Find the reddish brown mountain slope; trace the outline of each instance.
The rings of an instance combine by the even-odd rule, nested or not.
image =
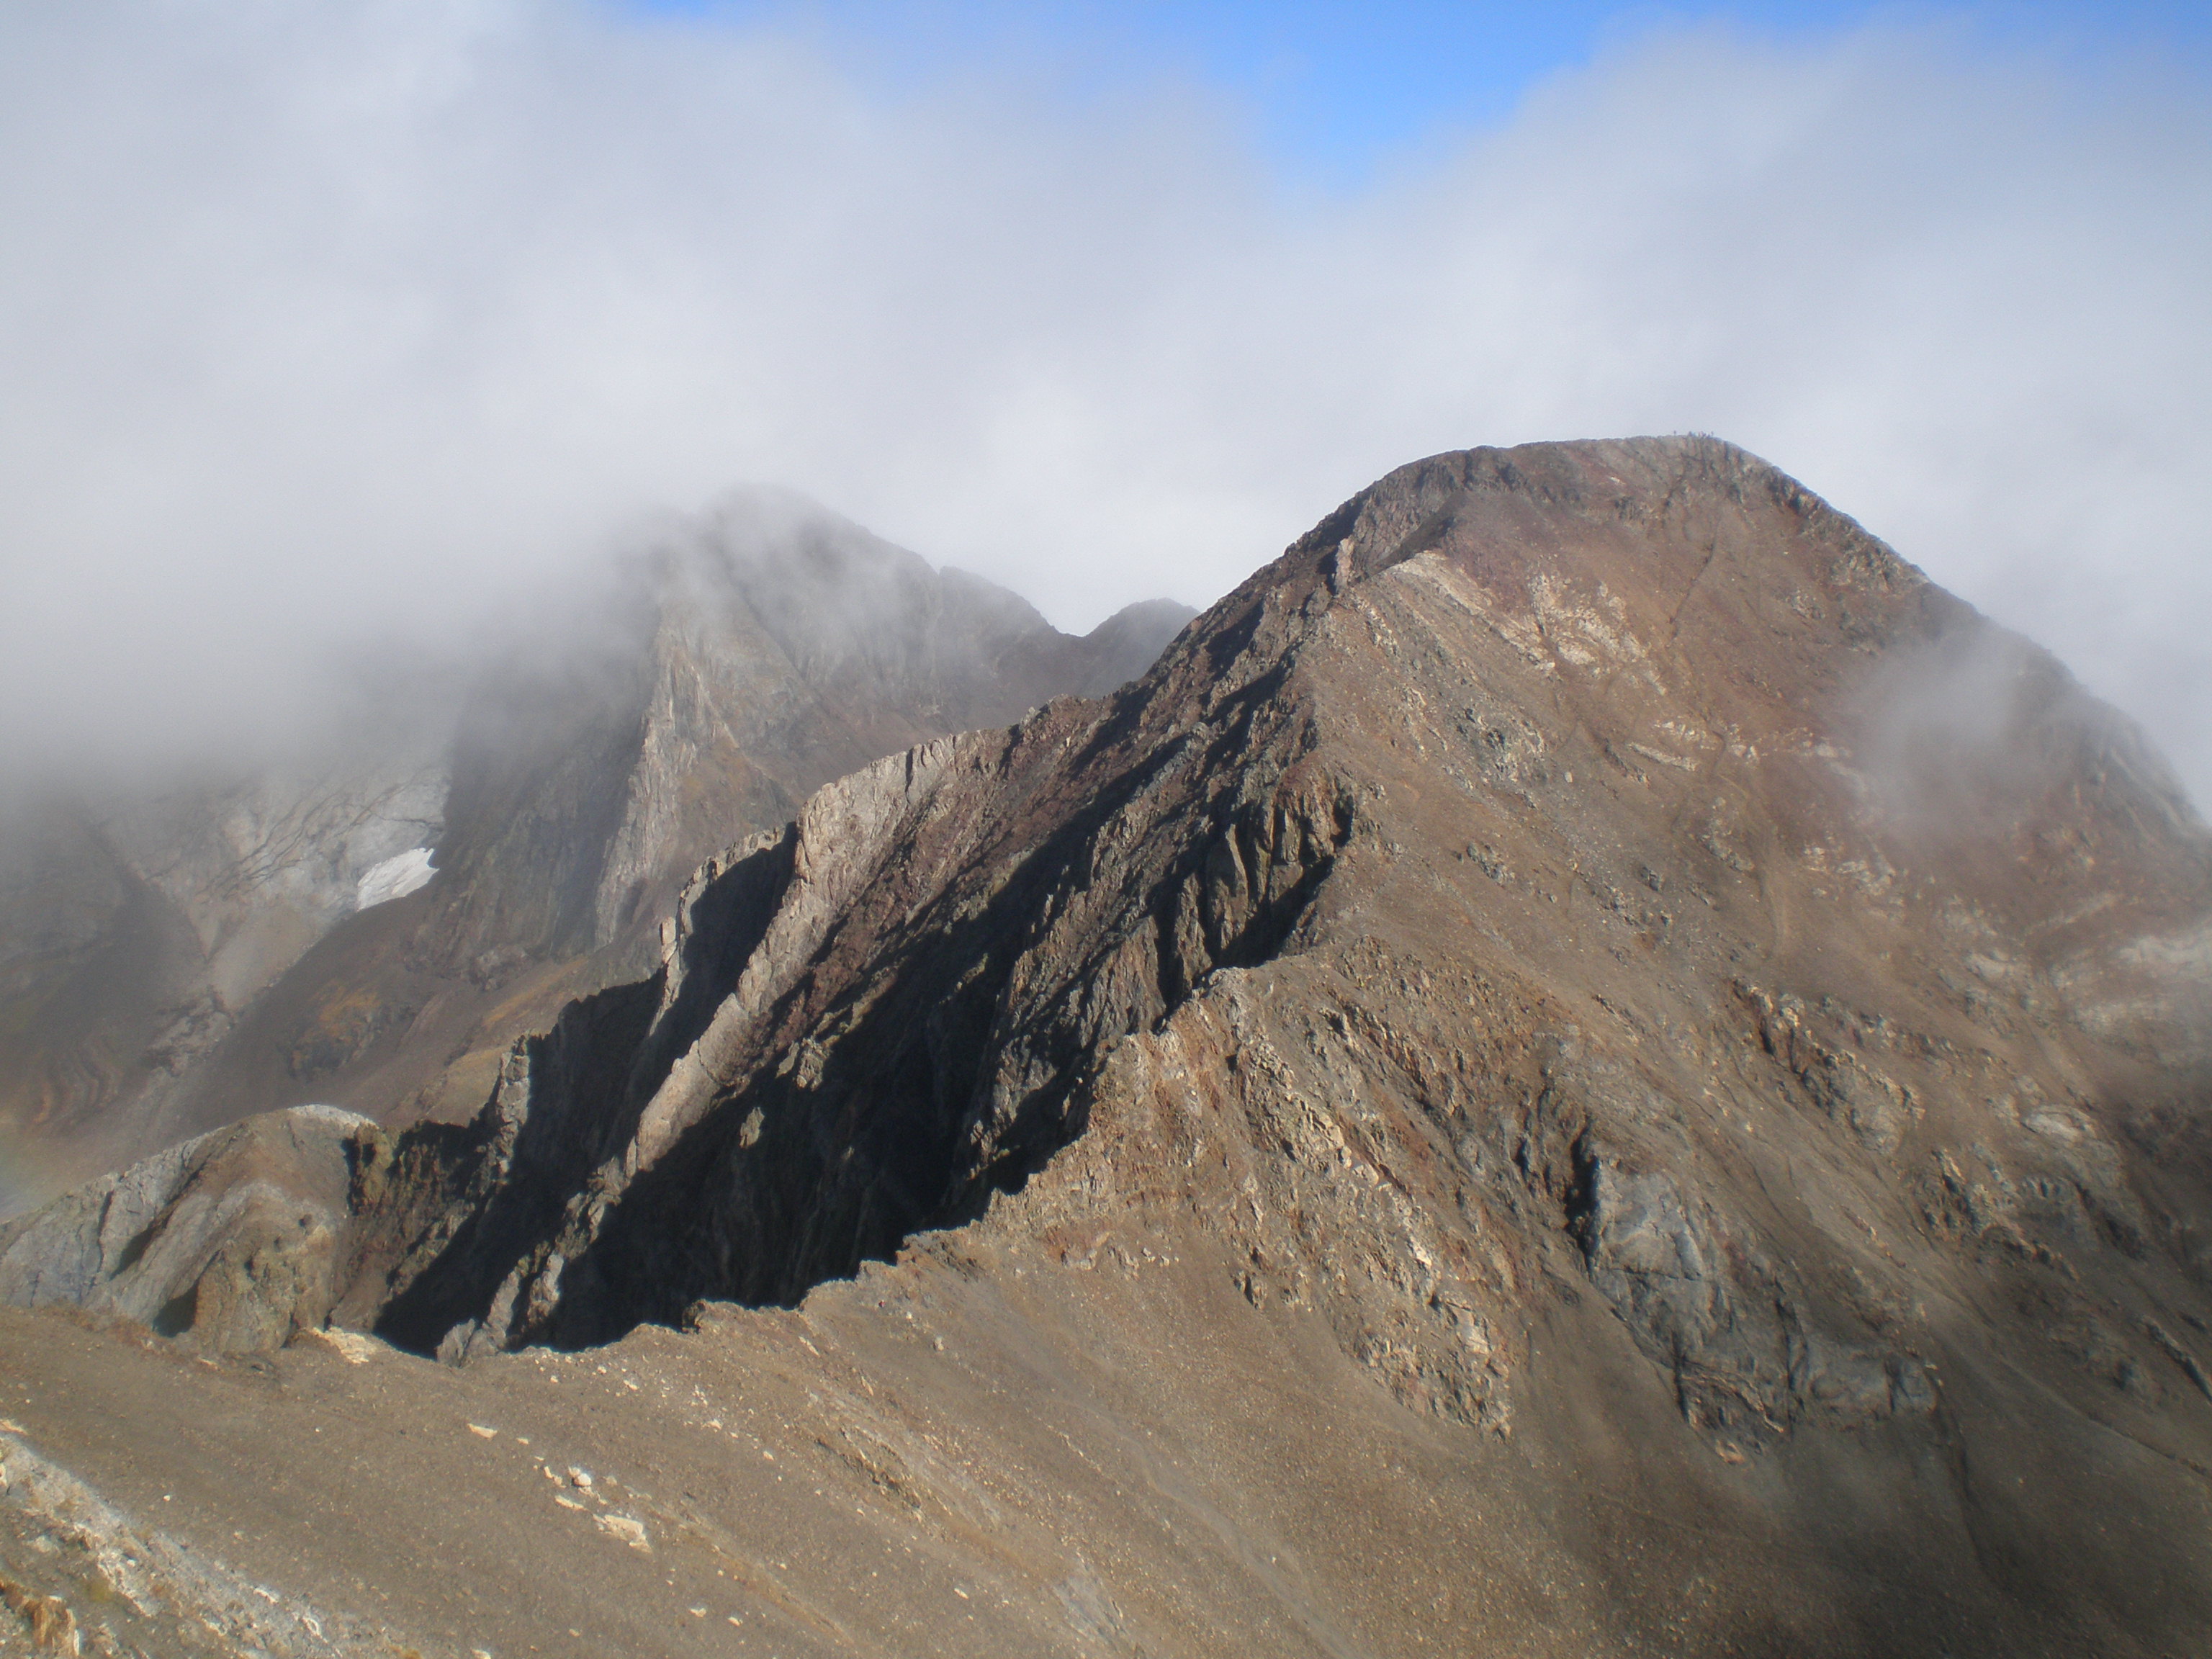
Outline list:
[[[942,740],[816,794],[782,834],[736,849],[689,888],[655,978],[578,1003],[520,1046],[469,1126],[349,1140],[328,1277],[268,1275],[276,1313],[362,1323],[469,1363],[458,1374],[389,1352],[356,1373],[288,1351],[270,1364],[269,1422],[378,1410],[528,1434],[507,1503],[475,1499],[458,1580],[426,1547],[390,1596],[392,1626],[507,1646],[563,1632],[633,1651],[700,1651],[716,1618],[732,1651],[2155,1654],[2195,1651],[2212,1630],[2212,1297],[2207,1297],[2208,944],[2212,842],[2132,731],[1854,525],[1724,445],[1701,439],[1542,446],[1440,457],[1394,474],[1348,504],[1183,635],[1145,681],[1103,702],[1058,702],[1006,731]],[[62,1390],[103,1352],[122,1401],[162,1373],[110,1338],[13,1346],[7,1362],[40,1452],[94,1482],[126,1477]],[[222,1470],[198,1471],[195,1549],[231,1524],[255,1569],[332,1616],[375,1617],[337,1549],[240,1525],[253,1494]],[[633,1563],[529,1493],[530,1456],[597,1456],[656,1553]],[[422,1480],[508,1480],[508,1466],[456,1427],[401,1447],[349,1429],[368,1458],[386,1447]],[[0,1272],[83,1238],[59,1212],[0,1237]],[[484,1574],[556,1574],[544,1606],[461,1607]],[[118,1284],[167,1237],[158,1216],[91,1278]],[[312,1510],[333,1479],[287,1457],[285,1478]],[[210,1306],[244,1329],[235,1279]]]

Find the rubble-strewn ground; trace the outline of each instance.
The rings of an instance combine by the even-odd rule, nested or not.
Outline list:
[[[140,1615],[99,1579],[66,1526],[39,1528],[17,1475],[6,1503],[6,1572],[68,1601],[88,1632],[112,1627],[121,1652],[673,1654],[2042,1654],[2190,1652],[2127,1633],[2160,1615],[2191,1617],[2212,1518],[2203,1475],[2113,1431],[2056,1470],[2033,1426],[2006,1420],[2040,1390],[1984,1352],[1973,1403],[1937,1434],[1891,1423],[1732,1460],[1676,1413],[1618,1320],[1586,1293],[1514,1334],[1526,1350],[1511,1433],[1475,1431],[1395,1402],[1313,1310],[1250,1304],[1220,1240],[1127,1219],[1080,1266],[1031,1246],[941,1238],[905,1262],[817,1292],[800,1312],[714,1311],[691,1333],[647,1328],[607,1349],[502,1356],[457,1370],[380,1347],[362,1364],[312,1341],[270,1357],[215,1362],[49,1315],[0,1310],[0,1398],[27,1447],[95,1487],[135,1530],[194,1565]],[[2034,1547],[2059,1506],[2099,1508],[2095,1534],[2116,1559],[2139,1563],[2142,1603],[2084,1631]],[[240,1586],[262,1631],[235,1635],[209,1584]],[[2035,1603],[2047,1589],[2058,1618],[2039,1630]]]

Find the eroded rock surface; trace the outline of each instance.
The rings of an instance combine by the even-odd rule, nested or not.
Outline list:
[[[333,1100],[391,1121],[469,1115],[489,1092],[507,1045],[575,995],[649,971],[683,882],[734,836],[782,824],[815,789],[884,755],[965,727],[1006,723],[1054,696],[1109,690],[1146,669],[1191,612],[1167,602],[1133,606],[1084,638],[1061,635],[1017,596],[969,574],[942,571],[800,499],[759,491],[681,526],[576,595],[519,610],[474,662],[427,665],[308,753],[253,775],[0,805],[0,1176],[95,1170],[260,1109]]]
[[[336,1109],[312,1105],[258,1116],[189,1140],[0,1227],[0,1299],[21,1307],[65,1305],[129,1320],[167,1336],[190,1333],[198,1343],[216,1352],[273,1352],[297,1333],[321,1328],[335,1302],[338,1241],[350,1225],[356,1139],[374,1129],[371,1121]]]
[[[2125,722],[1790,480],[1723,443],[1684,438],[1467,452],[1406,467],[1353,500],[1192,627],[1139,684],[879,761],[812,796],[787,829],[738,843],[685,887],[652,976],[580,1000],[508,1053],[475,1121],[358,1137],[338,1319],[456,1361],[473,1389],[539,1368],[614,1364],[704,1420],[728,1389],[809,1425],[826,1473],[774,1500],[827,1528],[863,1484],[962,1560],[989,1560],[998,1600],[962,1650],[1718,1652],[1890,1655],[2191,1652],[2212,1632],[2212,1317],[2205,1121],[2212,838]],[[810,1643],[860,1652],[897,1616],[821,1582]],[[1071,1559],[1064,1506],[1105,1543]]]

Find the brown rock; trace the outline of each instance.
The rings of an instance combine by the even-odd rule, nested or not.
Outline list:
[[[483,1114],[377,1141],[353,1185],[341,1315],[463,1368],[334,1366],[316,1386],[502,1401],[450,1414],[595,1458],[688,1610],[709,1571],[744,1583],[743,1613],[822,1650],[1757,1652],[1846,1655],[2191,1652],[2212,1632],[2208,1261],[2204,939],[2212,936],[2212,839],[2126,723],[1790,481],[1725,444],[1686,438],[1468,452],[1408,466],[1363,493],[1189,629],[1142,682],[1103,702],[1052,702],[1014,726],[922,744],[813,794],[786,830],[740,842],[685,887],[652,977],[582,997],[509,1052]],[[574,1520],[544,1502],[465,1540],[486,1567]],[[586,1554],[562,1556],[587,1576],[643,1570]],[[441,1449],[416,1478],[457,1479]]]
[[[780,825],[814,789],[882,755],[954,730],[1006,721],[1054,695],[1107,690],[1145,669],[1190,612],[1168,603],[1133,606],[1083,639],[1062,635],[1012,593],[958,571],[942,571],[799,499],[765,492],[733,501],[577,595],[519,612],[481,662],[423,665],[307,752],[247,776],[179,779],[167,787],[0,803],[0,1147],[15,1170],[76,1178],[256,1111],[331,1100],[393,1121],[471,1115],[487,1096],[486,1061],[580,992],[649,971],[683,880],[735,836]],[[362,878],[395,854],[434,847],[438,875],[428,889],[356,913]]]

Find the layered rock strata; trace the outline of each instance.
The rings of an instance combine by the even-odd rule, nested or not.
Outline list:
[[[349,1154],[372,1121],[329,1107],[308,1106],[256,1117],[181,1144],[0,1227],[0,1299],[21,1307],[68,1306],[131,1322],[166,1336],[191,1331],[198,1343],[217,1352],[266,1352],[325,1325],[336,1298],[336,1240],[351,1222]]]
[[[185,783],[163,794],[45,799],[0,815],[0,1181],[12,1161],[64,1170],[122,1159],[261,1109],[333,1099],[390,1120],[473,1112],[489,1087],[507,1043],[576,994],[650,969],[684,879],[734,835],[781,824],[814,789],[884,754],[959,728],[1006,722],[1053,696],[1105,690],[1142,672],[1191,612],[1170,603],[1133,606],[1084,638],[1060,635],[1027,603],[985,580],[929,564],[796,497],[757,491],[678,526],[573,599],[512,620],[473,665],[430,665],[325,744],[331,754],[221,784]]]

